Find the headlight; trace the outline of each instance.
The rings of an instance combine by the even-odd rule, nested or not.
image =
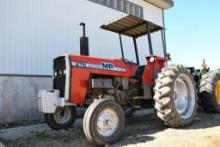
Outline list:
[[[54,77],[65,76],[66,74],[66,69],[61,69],[54,72]]]
[[[54,76],[57,77],[57,72],[56,73],[55,71]]]
[[[63,75],[63,71],[61,70],[59,70],[58,73],[59,76],[62,76]]]

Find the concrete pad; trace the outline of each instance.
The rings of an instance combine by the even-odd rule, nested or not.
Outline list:
[[[32,132],[41,132],[50,130],[50,128],[45,124],[37,124],[39,125],[25,126],[24,126],[13,128],[4,129],[0,130],[0,138],[4,139],[5,140],[11,140],[16,139],[27,136],[31,136],[32,134]]]
[[[0,147],[5,147],[1,142],[0,143]]]

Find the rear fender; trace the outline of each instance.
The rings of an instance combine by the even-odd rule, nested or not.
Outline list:
[[[168,60],[168,58],[166,57],[152,56],[148,56],[147,58],[146,56],[147,63],[147,67],[146,65],[145,69],[142,79],[144,84],[155,85],[155,80],[157,77],[159,72],[160,73],[162,69],[163,68],[165,67]]]

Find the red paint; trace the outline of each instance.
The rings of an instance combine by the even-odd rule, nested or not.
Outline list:
[[[124,77],[129,77],[127,78],[134,76],[136,71],[138,67],[138,65],[134,64],[130,64],[124,63],[122,59],[107,59],[92,57],[84,56],[70,55],[70,61],[73,62],[77,62],[93,64],[100,64],[104,62],[107,63],[111,63],[115,65],[117,67],[124,68],[126,72],[122,72],[112,71],[102,69],[86,68],[74,66],[71,66],[71,73],[70,94],[70,102],[76,104],[83,105],[85,100],[86,94],[87,93],[90,76],[90,75],[94,74],[105,75],[115,76]],[[144,72],[143,77],[142,79],[144,83],[148,83],[149,84],[154,85],[154,75],[155,71],[160,72],[163,67],[164,67],[166,62],[169,59],[161,57],[155,56],[154,55],[155,60],[153,62],[149,62],[151,57],[147,57],[147,65]]]
[[[71,75],[70,98],[70,102],[73,103],[77,104],[82,105],[84,104],[85,98],[86,95],[89,82],[90,75],[94,74],[105,75],[115,76],[124,77],[130,77],[134,74],[137,69],[138,65],[132,64],[133,65],[124,63],[122,59],[107,59],[92,57],[84,56],[70,55],[70,61],[73,62],[79,62],[93,64],[100,64],[104,62],[107,63],[111,63],[115,65],[117,67],[124,68],[125,70],[125,72],[110,71],[108,70],[98,69],[90,68],[76,67],[72,66],[71,69]]]
[[[162,68],[164,68],[166,63],[168,60],[168,58],[166,57],[153,56],[149,56],[147,57],[146,58],[147,62],[147,66],[146,67],[142,78],[143,82],[151,85],[155,85],[155,74],[157,74],[161,72]],[[155,59],[152,61],[150,61],[152,57],[153,58]]]

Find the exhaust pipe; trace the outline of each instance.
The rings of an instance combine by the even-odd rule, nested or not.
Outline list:
[[[84,36],[80,37],[80,55],[89,56],[89,39],[90,38],[86,37],[86,24],[84,23],[80,23],[80,27],[81,25],[83,30],[82,33],[83,31],[83,35]]]

